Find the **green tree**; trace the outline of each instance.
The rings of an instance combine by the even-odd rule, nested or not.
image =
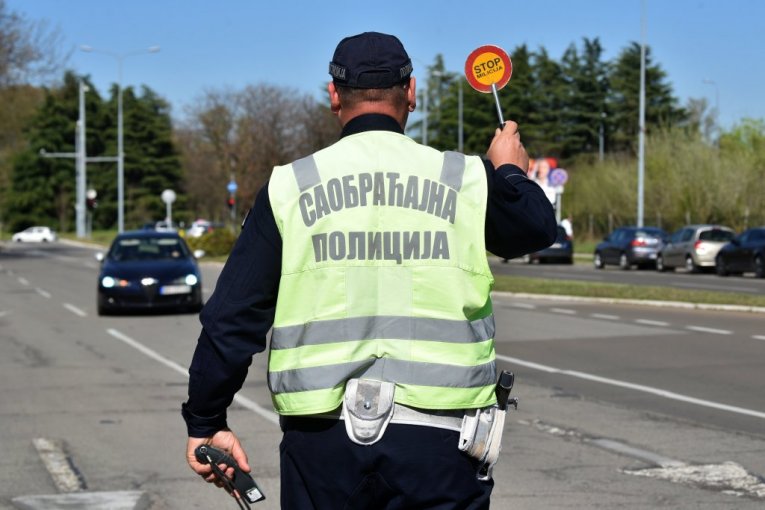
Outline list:
[[[524,144],[532,157],[559,156],[563,155],[567,144],[569,104],[570,89],[564,78],[560,64],[550,57],[545,48],[541,48],[533,56],[531,71],[533,82],[528,88],[531,93],[529,97],[529,113],[520,118],[525,120],[520,121],[523,127]]]
[[[596,152],[599,148],[601,123],[603,125],[604,137],[607,137],[606,122],[608,118],[607,97],[609,90],[609,64],[602,60],[603,50],[598,38],[591,40],[584,37],[581,54],[573,44],[567,49],[562,58],[562,69],[568,92],[564,114],[566,130],[561,156],[568,157],[585,152]]]
[[[59,230],[68,230],[73,216],[75,176],[75,159],[43,158],[38,151],[73,153],[75,149],[75,131],[79,105],[79,78],[72,73],[66,73],[61,87],[47,90],[42,104],[33,118],[27,133],[29,147],[15,158],[11,178],[11,192],[7,199],[6,219],[14,230],[33,223],[48,223],[54,219]],[[86,104],[86,116],[98,121],[100,99],[93,94]]]
[[[105,103],[89,80],[67,72],[60,87],[46,90],[44,101],[32,119],[27,130],[28,146],[15,160],[12,171],[11,188],[6,209],[7,220],[14,228],[53,221],[60,231],[71,229],[75,199],[75,159],[41,158],[39,151],[70,153],[75,151],[75,128],[79,113],[79,83],[82,79],[90,90],[85,94],[87,156],[116,156],[116,117],[117,89],[113,86],[110,100]],[[165,209],[160,197],[163,189],[172,188],[179,192],[179,201],[173,209],[183,213],[180,161],[172,141],[172,129],[168,104],[148,88],[143,88],[142,95],[137,97],[131,87],[123,92],[125,154],[126,226],[135,227],[144,221],[162,219]],[[116,163],[88,163],[87,168],[87,186],[97,190],[99,206],[94,213],[94,227],[106,228],[116,224]]]
[[[611,148],[618,151],[631,150],[637,142],[639,115],[640,70],[640,59],[641,49],[640,44],[634,42],[621,52],[613,66],[609,78],[611,89],[608,103],[609,117],[609,131],[611,135]],[[672,88],[663,69],[659,65],[654,63],[650,49],[647,46],[645,57],[645,111],[646,131],[648,132],[659,127],[671,127],[683,121],[686,113],[677,106],[677,100],[672,94]]]
[[[3,221],[2,211],[8,208],[7,196],[11,186],[11,173],[13,157],[26,146],[27,141],[23,129],[43,100],[44,92],[40,87],[28,84],[33,80],[43,84],[58,71],[66,58],[58,31],[49,29],[44,22],[33,21],[8,8],[5,0],[0,0],[0,229]]]

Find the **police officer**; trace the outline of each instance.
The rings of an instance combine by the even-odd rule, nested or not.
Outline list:
[[[408,115],[417,106],[411,61],[400,41],[392,35],[370,32],[342,39],[328,68],[332,79],[328,86],[331,110],[343,124],[341,139],[325,149],[274,170],[268,185],[260,192],[200,319],[203,326],[190,369],[189,397],[182,410],[188,431],[187,459],[192,469],[210,482],[220,483],[208,467],[197,463],[192,451],[203,442],[228,450],[246,472],[250,470],[243,447],[226,422],[226,409],[244,381],[253,355],[265,349],[267,332],[273,326],[270,347],[268,381],[283,433],[281,448],[281,504],[284,509],[399,508],[435,509],[488,508],[493,481],[475,476],[480,462],[459,449],[462,417],[495,403],[494,319],[489,295],[493,282],[485,251],[511,258],[547,247],[556,239],[555,212],[539,186],[526,178],[528,159],[514,121],[497,130],[484,159],[453,152],[438,152],[403,135]]]

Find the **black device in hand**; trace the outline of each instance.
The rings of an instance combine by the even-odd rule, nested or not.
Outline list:
[[[238,464],[232,457],[221,450],[209,445],[200,445],[194,451],[197,461],[203,464],[210,464],[215,473],[224,483],[224,488],[231,494],[235,489],[243,500],[253,503],[264,500],[265,496],[255,481],[249,474],[242,471]],[[227,478],[217,465],[223,464],[234,469],[234,474],[232,478]]]

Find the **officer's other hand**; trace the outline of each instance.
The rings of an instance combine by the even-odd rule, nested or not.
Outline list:
[[[194,452],[197,447],[204,444],[213,446],[226,452],[234,458],[244,472],[250,473],[251,469],[248,463],[247,456],[235,434],[230,430],[224,429],[207,438],[199,438],[189,437],[187,443],[187,461],[192,470],[198,474],[208,483],[213,483],[219,487],[223,487],[223,484],[213,472],[209,464],[202,464],[197,461]],[[234,472],[233,468],[221,464],[219,466],[228,478],[233,477]]]
[[[494,137],[486,154],[495,168],[505,164],[512,164],[527,172],[529,161],[528,155],[520,139],[520,135],[518,129],[518,124],[512,121],[507,121],[503,129],[497,129]]]

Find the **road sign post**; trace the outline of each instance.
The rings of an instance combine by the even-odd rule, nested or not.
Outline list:
[[[230,216],[232,223],[236,221],[236,201],[235,196],[238,186],[233,176],[227,185],[227,190],[229,194],[229,197],[227,201],[230,211]]]

